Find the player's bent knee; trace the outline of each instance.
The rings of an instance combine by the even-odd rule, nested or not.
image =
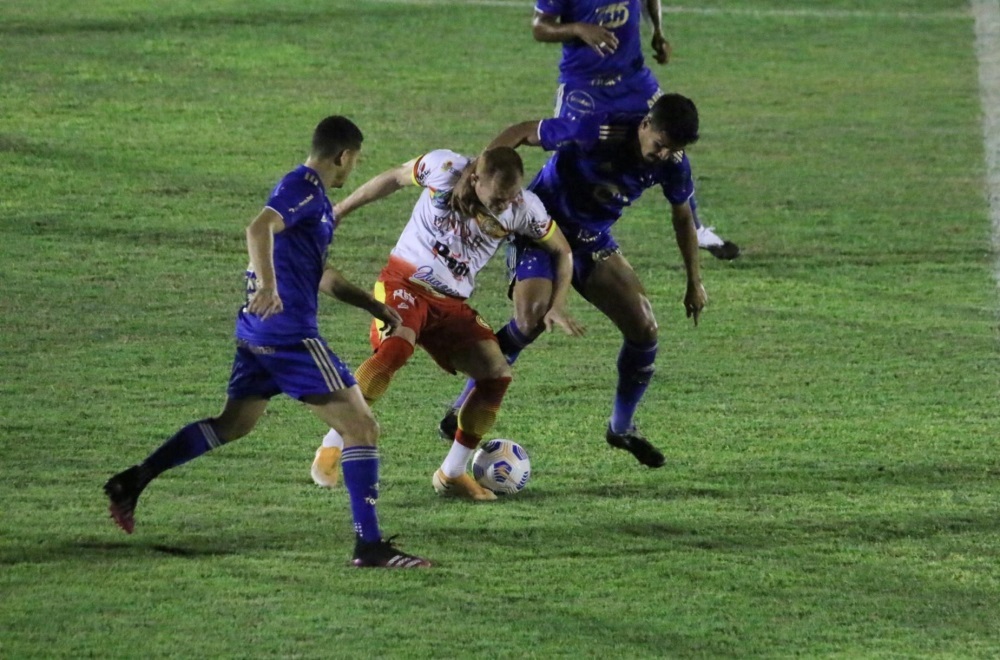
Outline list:
[[[655,319],[652,315],[644,315],[634,322],[621,329],[624,336],[630,341],[637,343],[652,343],[657,341],[658,337],[658,325]]]
[[[485,379],[477,379],[477,383],[481,380],[505,380],[509,382],[513,379],[513,374],[509,364],[505,362],[503,364],[499,364],[494,367]]]
[[[343,434],[345,446],[376,446],[380,432],[380,428],[378,422],[370,415],[359,419],[355,422],[348,425]]]
[[[549,309],[547,303],[533,303],[517,310],[515,314],[515,321],[520,331],[526,335],[533,336],[538,334],[543,330],[542,326],[545,315]]]

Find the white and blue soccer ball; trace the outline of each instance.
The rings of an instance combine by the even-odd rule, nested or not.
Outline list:
[[[522,490],[530,479],[531,469],[529,456],[522,446],[512,440],[504,439],[495,439],[485,442],[474,454],[472,464],[473,476],[480,485],[498,494],[513,494]]]

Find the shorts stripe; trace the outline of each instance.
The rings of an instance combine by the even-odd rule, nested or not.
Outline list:
[[[303,340],[304,345],[311,355],[316,365],[320,370],[327,385],[331,392],[345,388],[344,382],[338,373],[336,368],[330,359],[329,355],[323,343],[316,339],[308,338]]]

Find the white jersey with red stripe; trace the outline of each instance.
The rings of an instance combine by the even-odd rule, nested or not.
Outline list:
[[[497,217],[479,213],[476,217],[464,216],[451,207],[452,192],[462,173],[472,163],[470,158],[448,150],[435,150],[416,159],[412,174],[413,183],[425,187],[396,245],[391,252],[388,271],[442,294],[467,299],[473,292],[476,275],[496,253],[504,240],[513,233],[537,241],[545,241],[555,230],[555,226],[542,203],[534,193],[523,189],[510,207]]]

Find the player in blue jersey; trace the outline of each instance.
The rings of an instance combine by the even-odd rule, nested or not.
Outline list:
[[[646,113],[662,92],[654,74],[646,65],[643,56],[640,25],[643,1],[653,27],[651,44],[655,60],[663,65],[669,61],[670,45],[662,33],[661,0],[536,0],[532,30],[534,38],[541,42],[561,42],[563,51],[559,69],[559,85],[556,96],[555,117],[576,119],[595,113]],[[692,197],[690,201],[697,229],[699,246],[718,258],[727,260],[738,258],[740,251],[737,245],[718,236],[711,227],[703,226],[698,219],[696,202]]]
[[[342,469],[350,500],[356,535],[353,565],[360,567],[416,568],[430,566],[428,560],[401,552],[382,536],[377,517],[379,457],[377,446],[378,426],[350,370],[327,345],[317,330],[318,295],[319,291],[367,311],[394,330],[402,320],[395,311],[350,282],[326,262],[337,221],[326,190],[343,187],[357,160],[364,137],[356,125],[343,116],[331,116],[320,122],[313,133],[311,150],[305,163],[286,175],[274,188],[264,208],[246,229],[250,265],[246,271],[247,299],[236,318],[236,351],[224,409],[218,416],[195,421],[182,428],[143,461],[111,477],[104,486],[112,518],[127,533],[134,531],[134,512],[139,495],[156,476],[247,434],[255,427],[272,397],[282,392],[305,403],[324,423],[340,432],[344,438]]]
[[[671,208],[673,227],[685,268],[687,282],[684,303],[687,315],[696,325],[707,298],[701,282],[696,231],[690,201],[694,192],[690,164],[683,148],[697,141],[699,121],[696,107],[691,100],[675,93],[660,96],[647,114],[588,114],[577,119],[559,118],[530,121],[511,126],[494,139],[490,146],[539,146],[554,152],[528,188],[541,199],[573,249],[574,287],[617,326],[624,338],[617,362],[618,377],[612,412],[604,438],[612,446],[630,451],[640,463],[654,468],[664,465],[664,456],[634,426],[633,415],[653,375],[658,343],[658,326],[640,280],[623,256],[610,230],[625,210],[649,187],[659,185]],[[496,334],[506,358],[511,362],[545,329],[540,322],[551,298],[552,260],[525,243],[516,242],[509,263],[512,270],[512,293],[516,316]],[[449,438],[455,426],[454,409],[441,422],[441,434]],[[455,404],[460,406],[466,393]]]

